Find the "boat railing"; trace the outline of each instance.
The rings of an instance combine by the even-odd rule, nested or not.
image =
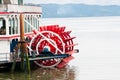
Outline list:
[[[0,5],[0,12],[6,12],[7,10],[7,6],[5,5]]]
[[[6,5],[0,5],[0,11],[3,12],[35,12],[39,13],[37,12],[41,13],[42,11],[41,7],[37,6],[33,6],[25,5],[18,5],[12,4],[8,4]]]
[[[11,54],[7,53],[0,53],[0,62],[3,61],[10,61],[10,56],[9,55]]]

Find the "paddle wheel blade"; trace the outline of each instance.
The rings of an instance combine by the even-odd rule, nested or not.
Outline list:
[[[58,34],[60,32],[64,32],[65,28],[66,27],[62,27],[58,28],[57,32],[58,30]]]
[[[69,56],[69,57],[63,59],[60,64],[59,63],[56,67],[60,69],[60,68],[64,68],[68,63],[70,60],[74,59],[74,57],[73,56]]]
[[[73,59],[72,53],[73,55],[74,51],[75,53],[74,46],[78,45],[73,43],[73,39],[77,38],[75,37],[71,37],[70,34],[72,31],[65,31],[66,27],[61,27],[58,25],[50,25],[46,26],[42,26],[38,29],[40,30],[38,31],[33,30],[34,36],[33,38],[32,36],[31,42],[29,44],[29,48],[31,48],[30,52],[28,53],[32,54],[31,50],[35,51],[37,55],[40,55],[44,53],[44,55],[47,51],[48,52],[53,54],[46,54],[50,56],[52,55],[52,57],[55,53],[55,55],[57,54],[61,55],[59,54],[66,54],[71,56],[66,56],[66,59],[65,57],[63,58],[56,58],[45,60],[47,59],[43,60],[39,60],[35,61],[36,62],[34,63],[40,67],[47,68],[55,67],[60,68],[65,67],[65,65],[67,65],[69,61]]]
[[[76,49],[71,51],[66,52],[66,54],[72,55],[74,53],[78,53],[80,51]]]
[[[61,63],[56,66],[56,67],[60,69],[65,67],[67,64],[67,63],[62,61]]]
[[[69,56],[69,57],[63,59],[62,61],[67,63],[71,60],[75,58],[73,56]]]
[[[66,47],[70,47],[78,45],[79,44],[73,44],[65,46]]]
[[[67,32],[62,32],[63,35],[67,35],[65,34],[69,35],[72,31],[65,31]]]
[[[72,38],[68,38],[64,40],[65,42],[71,40],[75,39],[77,37],[70,37]]]

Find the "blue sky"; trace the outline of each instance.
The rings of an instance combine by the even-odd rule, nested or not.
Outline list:
[[[39,4],[52,3],[64,4],[69,3],[79,3],[92,4],[106,5],[120,5],[120,0],[24,0],[24,3],[32,3]]]

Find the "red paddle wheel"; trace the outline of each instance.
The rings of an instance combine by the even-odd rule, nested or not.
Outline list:
[[[36,64],[41,67],[46,68],[56,67],[61,68],[65,66],[72,58],[73,60],[72,53],[74,53],[75,52],[74,47],[76,44],[73,43],[73,39],[76,37],[71,37],[70,35],[71,31],[65,31],[65,27],[59,27],[59,25],[52,25],[50,26],[41,26],[39,29],[39,31],[33,31],[34,33],[34,35],[31,40],[29,46],[30,47],[32,51],[36,51],[37,54],[41,54],[43,51],[48,50],[52,53],[57,54],[69,54],[70,56],[66,58],[56,58],[43,60],[39,60],[35,61],[35,65]],[[31,50],[30,53],[31,55]]]

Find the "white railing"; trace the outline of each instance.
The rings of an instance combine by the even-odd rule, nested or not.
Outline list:
[[[0,11],[5,12],[37,12],[41,13],[42,11],[41,7],[37,6],[33,6],[25,5],[17,5],[10,4],[6,5],[0,5]]]
[[[10,61],[10,53],[0,53],[0,62],[3,61]]]
[[[0,12],[6,12],[7,10],[7,6],[5,5],[0,5]]]

